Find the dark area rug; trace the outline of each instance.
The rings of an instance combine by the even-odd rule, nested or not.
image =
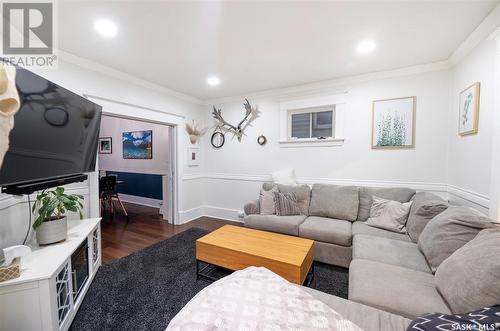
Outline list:
[[[128,256],[101,267],[89,289],[71,326],[70,330],[74,331],[79,330],[135,330],[164,330],[169,322],[192,297],[212,282],[204,279],[196,281],[195,240],[208,233],[208,231],[196,228],[187,230],[175,236]],[[316,262],[314,280],[311,287],[328,293],[347,298],[348,284],[348,270]],[[211,272],[211,276],[223,276],[229,272],[218,269]]]

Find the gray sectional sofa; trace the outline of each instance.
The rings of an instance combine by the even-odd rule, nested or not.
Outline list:
[[[449,254],[469,241],[481,230],[479,226],[469,234],[460,233],[460,229],[453,235],[454,226],[464,220],[479,218],[477,225],[482,217],[465,207],[448,207],[448,202],[431,193],[419,192],[406,188],[378,188],[314,184],[311,189],[308,185],[290,186],[277,185],[280,192],[294,192],[299,203],[302,215],[290,216],[260,215],[258,200],[246,204],[244,223],[246,227],[298,236],[315,240],[315,260],[326,263],[349,268],[349,301],[310,289],[308,291],[354,322],[368,330],[404,330],[411,320],[420,315],[433,312],[446,313],[460,313],[465,312],[450,309],[450,301],[455,301],[454,295],[459,292],[456,288],[449,290],[444,297],[442,292],[446,290],[436,284],[434,272],[438,275],[435,266],[431,266],[423,251],[436,255],[437,259],[441,258],[435,251],[441,248],[419,242],[419,237],[426,229],[427,224],[437,215],[442,215],[455,208],[447,218],[451,218],[448,228],[453,238],[442,248],[450,250]],[[369,217],[373,196],[404,202],[413,201],[406,226],[408,233],[397,233],[370,226],[365,223]],[[499,304],[500,293],[496,292],[485,302]],[[268,190],[275,185],[265,182],[263,189]],[[457,263],[448,263],[450,271],[457,267]],[[427,229],[431,232],[440,232],[433,229]],[[457,214],[463,218],[454,219]]]
[[[363,223],[368,219],[372,202],[373,195],[383,198],[407,203],[416,194],[415,190],[404,188],[378,188],[316,184],[311,188],[307,185],[290,186],[278,185],[279,192],[295,192],[302,215],[290,216],[260,215],[259,199],[244,205],[245,214],[244,223],[246,227],[298,236],[315,240],[315,260],[326,263],[349,268],[352,258],[353,248],[353,237],[362,234],[411,242],[409,235],[396,233],[369,226]],[[269,191],[275,184],[265,183],[262,188]]]

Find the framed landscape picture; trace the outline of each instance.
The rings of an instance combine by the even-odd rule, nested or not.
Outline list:
[[[396,149],[413,148],[415,144],[415,126],[416,96],[378,100],[373,101],[372,118],[372,149]]]
[[[479,112],[480,84],[481,82],[476,82],[461,92],[459,98],[459,135],[463,136],[466,135],[475,134],[478,132]]]
[[[152,130],[147,130],[143,131],[124,132],[122,133],[123,155],[123,159],[152,159],[152,138],[153,140]]]
[[[102,154],[112,154],[112,138],[110,137],[100,137],[99,140],[99,153]]]

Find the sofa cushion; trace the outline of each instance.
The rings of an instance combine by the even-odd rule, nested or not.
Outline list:
[[[274,192],[274,200],[276,208],[276,215],[281,216],[285,216],[300,215],[300,210],[298,206],[297,199],[294,193],[288,193]]]
[[[314,184],[311,193],[311,201],[309,211],[309,215],[314,216],[319,216],[352,221],[356,220],[358,211],[359,201],[358,188],[353,186],[343,186],[323,184]]]
[[[405,330],[411,321],[408,319],[398,315],[393,314],[365,305],[322,292],[306,287],[300,287],[315,298],[321,301],[348,320],[349,320],[364,330],[369,331],[400,331]]]
[[[497,330],[500,325],[499,321],[500,311],[500,304],[492,307],[485,307],[472,312],[461,314],[450,314],[434,313],[426,314],[415,319],[411,322],[406,331],[433,331],[440,330],[444,331],[463,330]]]
[[[314,216],[309,216],[299,227],[299,236],[309,239],[345,246],[351,246],[352,240],[352,234],[351,229],[352,225],[350,221],[341,220]]]
[[[398,240],[364,235],[358,235],[353,238],[353,259],[362,259],[394,265],[422,272],[431,273],[431,271],[424,257],[415,243]]]
[[[431,312],[446,313],[450,313],[450,310],[443,299],[438,292],[434,284],[434,276],[430,274],[392,265],[360,259],[355,259],[350,263],[349,278],[349,299],[364,304],[412,319],[423,314]]]
[[[287,216],[267,215],[249,215],[244,218],[244,223],[245,227],[261,230],[286,234],[298,236],[299,229],[299,225],[305,220],[306,216],[304,215]]]
[[[297,203],[299,208],[302,215],[308,215],[309,208],[311,196],[311,190],[310,186],[305,184],[303,185],[297,185],[293,186],[283,185],[279,184],[278,187],[279,192],[286,193],[294,193],[297,199]]]
[[[434,194],[427,192],[417,192],[412,199],[413,202],[410,211],[406,227],[408,233],[413,242],[418,242],[418,238],[425,227],[430,220],[448,208],[448,202]]]
[[[245,215],[258,214],[260,214],[260,206],[259,199],[255,199],[257,200],[254,200],[245,204],[244,207],[244,211]]]
[[[458,249],[471,240],[483,229],[490,228],[495,226],[491,219],[478,211],[468,207],[462,206],[450,206],[447,210],[434,217],[427,225],[422,232],[419,238],[418,243],[419,248],[426,258],[434,273],[441,263]]]
[[[500,228],[483,230],[473,239],[455,252],[438,267],[435,278],[437,287],[449,305],[453,313],[464,313],[484,307],[500,304]]]
[[[401,203],[393,200],[388,200],[374,196],[372,196],[373,201],[370,213],[370,217],[366,222],[366,224],[372,226],[394,232],[401,233],[406,233],[406,227],[405,227],[412,202]]]
[[[399,240],[406,241],[412,241],[407,234],[402,234],[389,231],[382,229],[377,228],[367,225],[365,222],[357,221],[352,223],[352,232],[353,236],[360,235],[367,235],[379,237]]]
[[[412,189],[406,188],[383,188],[363,187],[359,187],[359,210],[357,220],[360,221],[366,221],[370,216],[370,211],[373,201],[371,196],[376,196],[382,198],[390,200],[398,201],[402,203],[408,202],[412,198],[416,191]]]

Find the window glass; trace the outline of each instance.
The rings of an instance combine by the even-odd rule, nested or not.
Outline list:
[[[319,112],[311,113],[312,117],[312,121],[311,136],[312,138],[323,137],[333,137],[333,120],[332,122],[333,112],[331,111],[325,111],[323,112]]]
[[[303,113],[301,114],[292,114],[291,117],[291,137],[294,138],[310,138],[310,133],[311,129],[310,124],[311,118],[310,113]]]

